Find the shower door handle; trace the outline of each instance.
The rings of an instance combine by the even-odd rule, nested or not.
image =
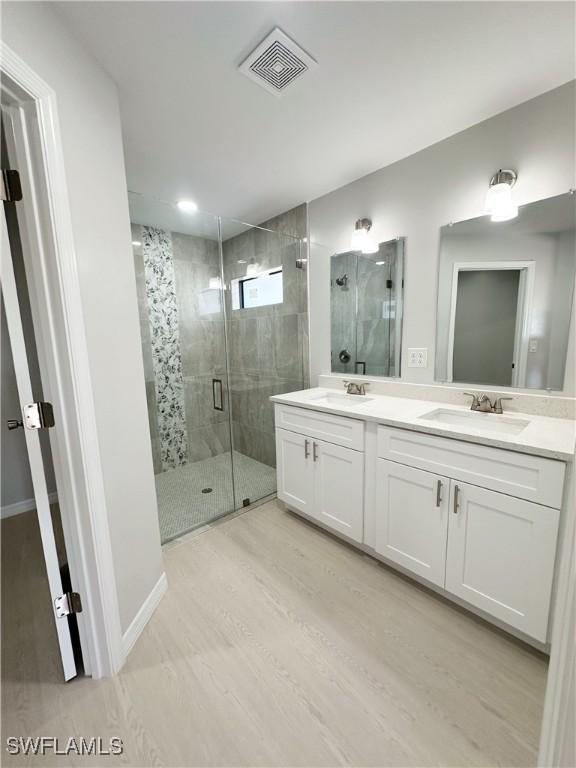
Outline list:
[[[223,398],[223,385],[221,379],[212,379],[213,399],[213,409],[220,411],[224,411]]]

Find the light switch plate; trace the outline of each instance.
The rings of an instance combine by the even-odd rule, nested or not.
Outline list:
[[[408,367],[417,368],[427,368],[427,348],[408,348]]]

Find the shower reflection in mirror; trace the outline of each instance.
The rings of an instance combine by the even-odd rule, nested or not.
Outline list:
[[[567,356],[574,343],[574,320],[572,313],[576,259],[574,195],[566,194],[522,206],[514,220],[495,223],[485,216],[443,227],[441,231],[438,290],[436,380],[483,385],[563,390]]]
[[[379,244],[374,253],[365,254],[359,251],[352,251],[334,254],[331,259],[331,368],[333,373],[340,373],[392,377],[398,377],[400,372],[402,317],[403,277],[405,238],[399,238]]]

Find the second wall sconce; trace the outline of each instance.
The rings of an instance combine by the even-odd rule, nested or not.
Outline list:
[[[351,244],[352,250],[358,251],[358,250],[365,254],[369,254],[378,252],[378,245],[374,238],[369,234],[372,227],[372,221],[367,218],[360,218],[355,223],[355,228],[352,237]]]
[[[515,218],[518,214],[518,207],[513,200],[512,189],[517,179],[517,173],[509,169],[505,170],[501,169],[491,177],[485,205],[486,213],[491,215],[492,222],[502,222]]]

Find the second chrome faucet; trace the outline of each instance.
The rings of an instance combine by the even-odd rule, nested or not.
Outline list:
[[[478,395],[466,392],[464,394],[472,398],[471,410],[480,412],[502,414],[503,412],[502,401],[507,400],[512,400],[512,397],[497,397],[493,404],[487,394]]]
[[[347,394],[354,395],[366,395],[366,388],[368,385],[368,383],[360,383],[352,381],[353,382],[344,381],[344,385]]]

